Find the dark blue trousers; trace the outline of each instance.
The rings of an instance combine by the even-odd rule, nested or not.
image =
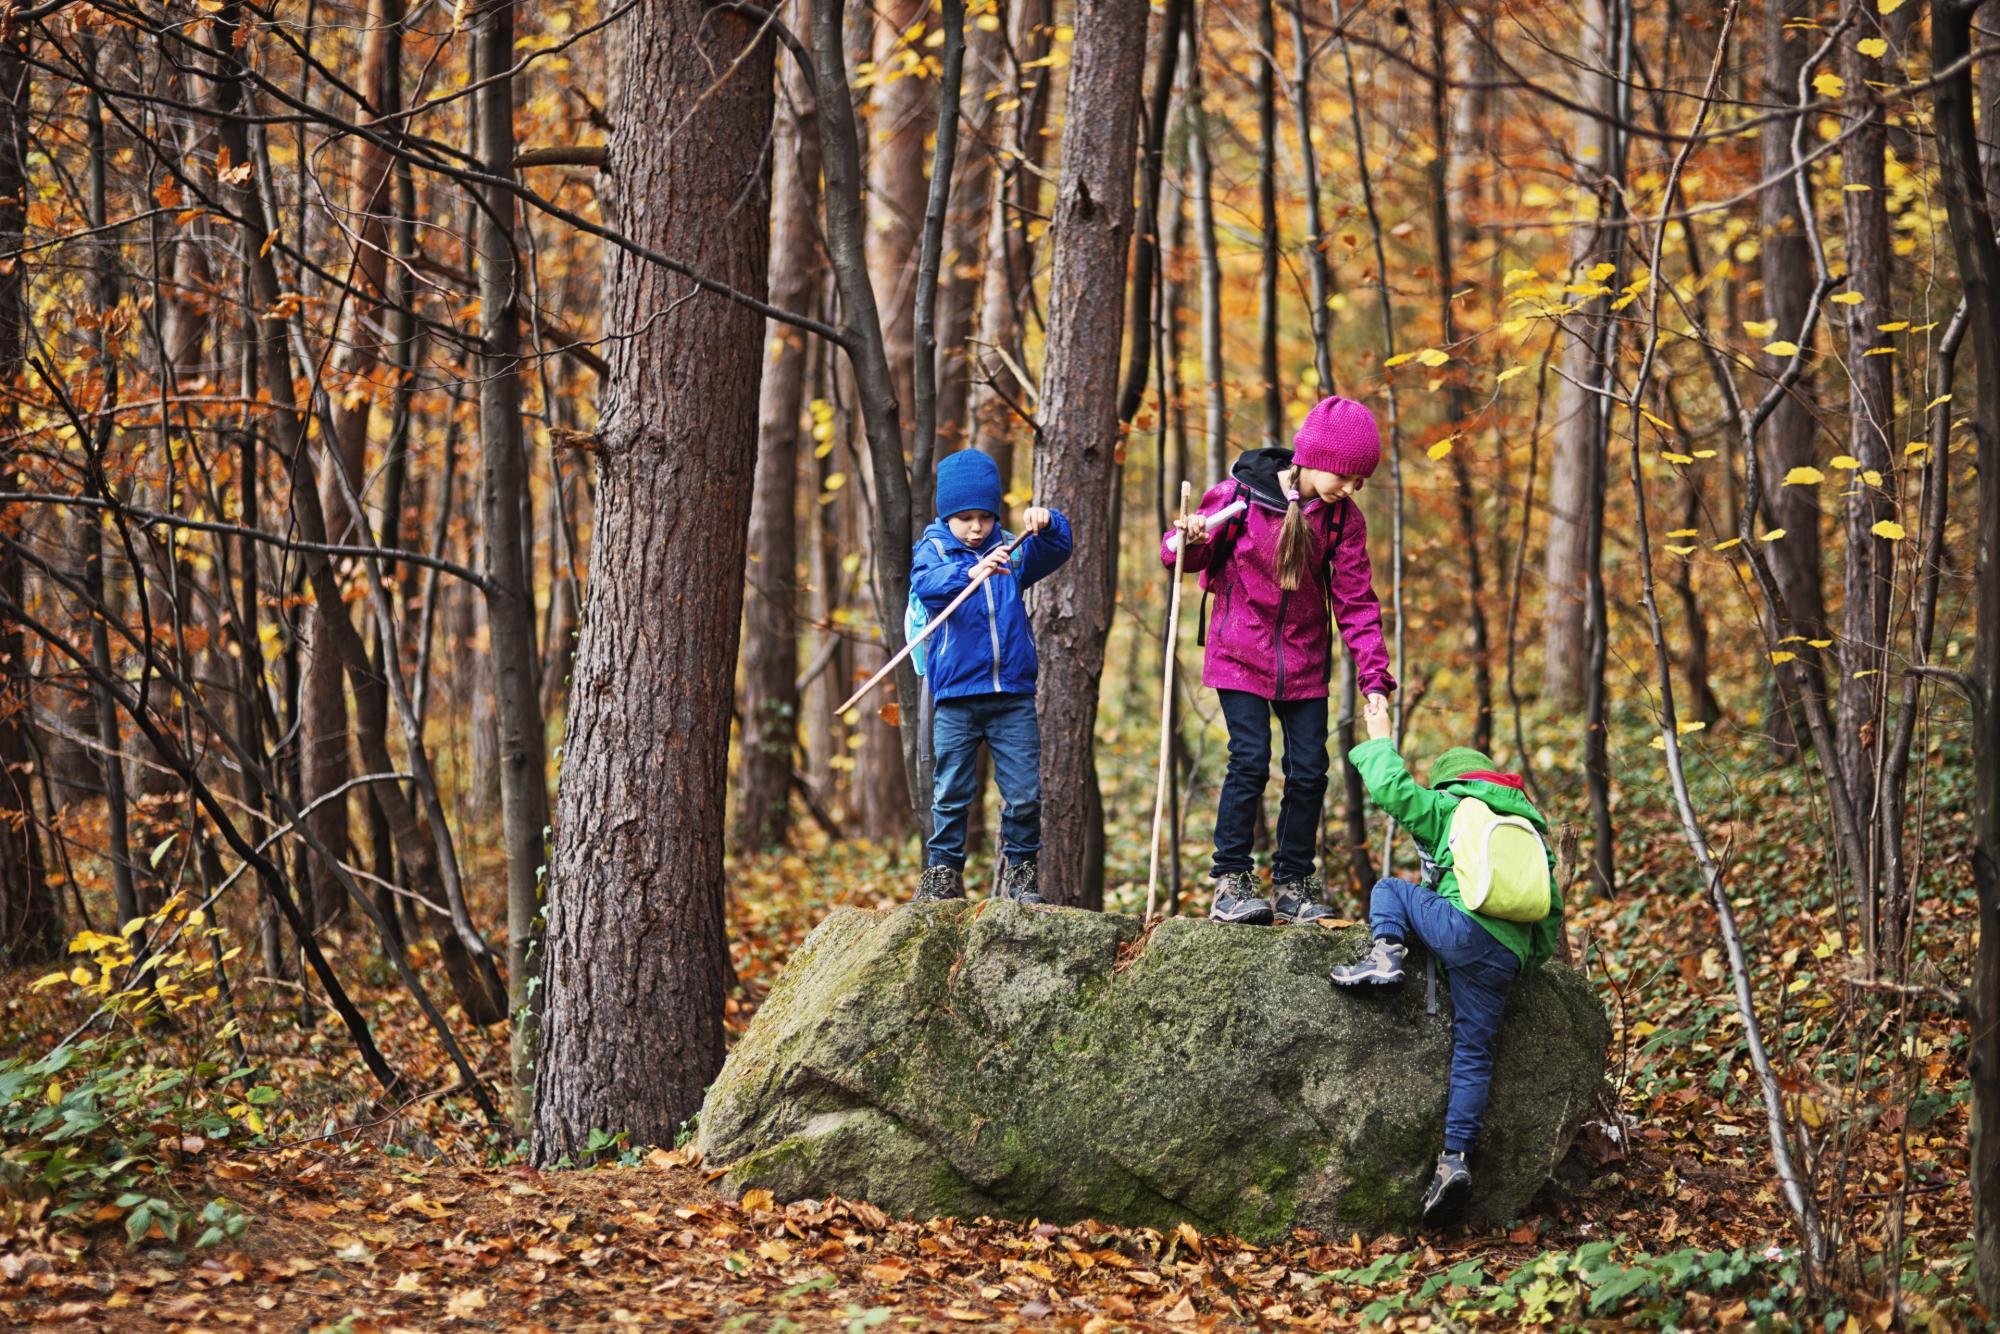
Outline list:
[[[1428,889],[1394,878],[1383,878],[1372,889],[1370,913],[1372,933],[1423,945],[1444,965],[1453,1005],[1453,1041],[1444,1144],[1447,1152],[1469,1152],[1478,1138],[1489,1098],[1495,1043],[1508,995],[1521,967],[1516,955],[1462,910]]]
[[[1213,875],[1253,870],[1252,853],[1258,806],[1271,772],[1271,714],[1276,713],[1284,734],[1283,771],[1284,785],[1278,813],[1272,870],[1275,883],[1303,879],[1313,873],[1321,809],[1328,781],[1328,700],[1324,697],[1292,701],[1271,701],[1252,693],[1225,689],[1216,691],[1228,733],[1228,763],[1220,792],[1214,834]]]
[[[936,701],[933,728],[934,753],[933,832],[927,843],[927,864],[963,868],[969,807],[978,797],[975,762],[978,744],[986,743],[1002,800],[1001,841],[1003,853],[1010,863],[1034,859],[1040,848],[1039,728],[1034,695],[1021,693],[993,693]]]

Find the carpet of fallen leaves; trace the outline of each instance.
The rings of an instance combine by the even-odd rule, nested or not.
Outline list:
[[[281,988],[242,985],[255,1057],[286,1092],[281,1126],[250,1147],[189,1142],[160,1188],[194,1204],[227,1197],[254,1217],[242,1239],[194,1251],[154,1238],[133,1249],[115,1223],[84,1230],[18,1204],[0,1215],[0,1322],[140,1330],[683,1327],[765,1330],[1041,1326],[1085,1331],[1235,1327],[1511,1328],[1525,1312],[1482,1309],[1478,1288],[1440,1280],[1473,1260],[1489,1285],[1546,1255],[1615,1240],[1619,1256],[1741,1250],[1773,1266],[1798,1245],[1771,1171],[1764,1105],[1750,1076],[1715,923],[1661,803],[1626,794],[1619,896],[1572,912],[1571,941],[1613,1019],[1612,1091],[1560,1177],[1512,1228],[1411,1238],[1296,1234],[1281,1244],[1254,1248],[1226,1238],[1097,1225],[891,1218],[863,1201],[726,1200],[687,1150],[633,1150],[594,1170],[536,1171],[480,1123],[411,1004],[357,935],[333,941],[390,1057],[437,1093],[396,1110],[372,1105],[340,1027]],[[1585,1291],[1537,1310],[1557,1327],[1777,1325],[1822,1328],[1957,1327],[1982,1317],[1967,1297],[1964,1024],[1943,997],[1969,972],[1972,917],[1959,809],[1935,803],[1910,986],[1894,991],[1857,985],[1841,908],[1798,871],[1812,818],[1786,780],[1733,793],[1710,836],[1726,849],[1788,1114],[1801,1125],[1839,1257],[1814,1307],[1756,1305],[1758,1282],[1590,1308]],[[834,904],[889,906],[904,897],[911,869],[867,844],[821,844],[733,866],[732,948],[739,982],[726,1021],[739,1034],[795,945]],[[46,1047],[80,1015],[13,976],[0,979],[0,1039]],[[1113,847],[1113,907],[1143,891],[1143,847]],[[506,1070],[505,1032],[473,1035],[472,1055],[489,1079]],[[1367,1282],[1353,1276],[1384,1256],[1403,1258]],[[1902,1237],[1901,1294],[1885,1275]]]

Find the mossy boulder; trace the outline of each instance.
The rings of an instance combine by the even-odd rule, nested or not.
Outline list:
[[[1166,1229],[1181,1221],[1254,1240],[1275,1239],[1296,1225],[1334,1234],[1411,1229],[1441,1141],[1450,1037],[1449,991],[1440,978],[1438,1014],[1426,1015],[1421,967],[1401,989],[1336,992],[1327,970],[1366,952],[1367,929],[1262,928],[1175,918],[1144,934],[1136,918],[987,900],[832,913],[796,953],[710,1089],[700,1117],[699,1145],[733,1192],[763,1186],[784,1200],[842,1194],[903,1214],[1103,1220]],[[1515,989],[1502,1032],[1486,1133],[1475,1155],[1471,1221],[1492,1224],[1517,1216],[1560,1161],[1603,1081],[1610,1026],[1588,984],[1572,970],[1552,963]]]

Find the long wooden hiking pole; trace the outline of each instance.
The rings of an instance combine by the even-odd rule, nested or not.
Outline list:
[[[932,619],[888,661],[834,711],[837,716],[847,712],[893,671],[896,666],[956,611],[979,585],[969,583],[938,616]],[[1032,533],[1024,531],[1004,548],[1010,557]]]
[[[1182,581],[1182,559],[1186,545],[1185,537],[1175,544],[1164,659],[1159,755],[1156,776],[1156,796],[1152,822],[1145,921],[1150,922],[1154,916],[1160,852],[1160,836],[1165,804],[1168,766],[1171,761],[1172,719],[1177,651],[1177,633]],[[1190,483],[1183,479],[1180,492],[1180,518],[1187,518],[1191,489]]]

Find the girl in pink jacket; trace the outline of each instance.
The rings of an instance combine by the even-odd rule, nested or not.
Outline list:
[[[1217,882],[1211,919],[1239,923],[1310,922],[1327,915],[1314,869],[1317,833],[1328,774],[1328,698],[1335,624],[1353,658],[1369,715],[1387,711],[1387,695],[1394,690],[1366,548],[1366,523],[1353,497],[1378,466],[1381,450],[1380,430],[1369,409],[1337,395],[1318,402],[1296,433],[1292,449],[1262,448],[1239,457],[1229,479],[1209,488],[1195,512],[1174,526],[1186,548],[1178,568],[1200,574],[1207,617],[1203,683],[1217,691],[1229,735],[1228,768],[1219,799],[1212,875]],[[1278,817],[1271,900],[1258,894],[1251,847],[1259,801],[1269,775],[1273,712],[1284,731],[1284,789]],[[1241,499],[1243,512],[1212,527],[1208,518]],[[1171,570],[1176,565],[1171,531],[1162,540],[1161,559]]]

